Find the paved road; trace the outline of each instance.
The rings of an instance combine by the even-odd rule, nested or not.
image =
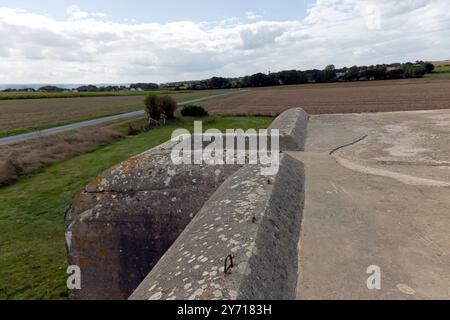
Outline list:
[[[70,124],[32,132],[3,138],[0,138],[0,145],[6,145],[26,141],[32,139],[51,135],[65,132],[73,130],[96,125],[122,119],[126,119],[141,116],[145,114],[144,110],[137,111],[121,114],[106,117]],[[232,93],[223,93],[192,100],[180,102],[178,105],[185,105],[212,99],[231,94]]]

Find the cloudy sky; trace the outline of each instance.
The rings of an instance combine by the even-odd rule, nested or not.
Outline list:
[[[0,83],[103,83],[160,82],[209,78],[214,75],[233,76],[288,69],[322,68],[328,64],[343,66],[423,60],[437,60],[450,59],[450,0],[298,0],[260,1],[216,0],[168,1],[121,0],[71,0],[24,0],[0,1]]]

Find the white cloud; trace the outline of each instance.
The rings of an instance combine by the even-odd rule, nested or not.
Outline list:
[[[70,5],[67,9],[66,11],[70,20],[80,20],[92,17],[103,18],[108,16],[107,14],[103,13],[90,13],[82,11],[79,6],[75,5]]]
[[[441,59],[450,58],[450,1],[443,0],[317,0],[303,20],[293,21],[241,20],[234,18],[228,18],[216,23],[196,23],[188,21],[180,21],[166,24],[127,22],[113,22],[103,14],[83,12],[78,6],[69,6],[67,20],[57,20],[50,17],[10,8],[0,8],[0,83],[80,82],[93,83],[153,81],[161,82],[182,79],[199,79],[215,75],[236,76],[270,70],[320,68],[332,63],[338,66],[403,61],[421,59]],[[249,19],[255,16],[248,13],[245,17]]]
[[[263,18],[263,16],[251,11],[245,13],[246,18],[250,20],[255,20]]]

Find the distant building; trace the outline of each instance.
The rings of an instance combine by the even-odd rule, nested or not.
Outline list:
[[[387,67],[386,70],[388,72],[396,71],[400,70],[400,67],[398,66],[394,66],[390,67]]]
[[[336,72],[336,79],[339,80],[344,80],[346,75],[346,72]]]

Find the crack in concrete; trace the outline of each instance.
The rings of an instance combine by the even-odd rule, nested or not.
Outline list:
[[[394,160],[377,160],[376,163],[382,165],[394,165],[411,166],[415,166],[436,167],[450,167],[450,162],[439,162],[441,161],[430,162],[432,161],[418,162],[398,161]]]
[[[352,142],[338,147],[329,152],[329,155],[333,155],[335,152],[339,150],[356,144],[362,141],[368,137],[368,135],[366,135]]]
[[[417,186],[442,187],[450,187],[450,182],[438,180],[417,177],[405,174],[395,172],[384,169],[376,168],[358,164],[347,159],[332,155],[339,150],[356,144],[366,139],[369,135],[364,135],[364,136],[352,142],[343,145],[336,148],[329,152],[329,155],[333,156],[338,164],[348,169],[362,173],[367,174],[375,175],[385,177],[392,178],[400,182],[408,185]],[[434,163],[432,164],[428,163],[422,164],[417,162],[417,165],[434,166],[438,166],[438,165]],[[439,165],[442,166],[448,166],[448,163],[444,163]],[[411,163],[407,163],[407,165],[412,165]]]

